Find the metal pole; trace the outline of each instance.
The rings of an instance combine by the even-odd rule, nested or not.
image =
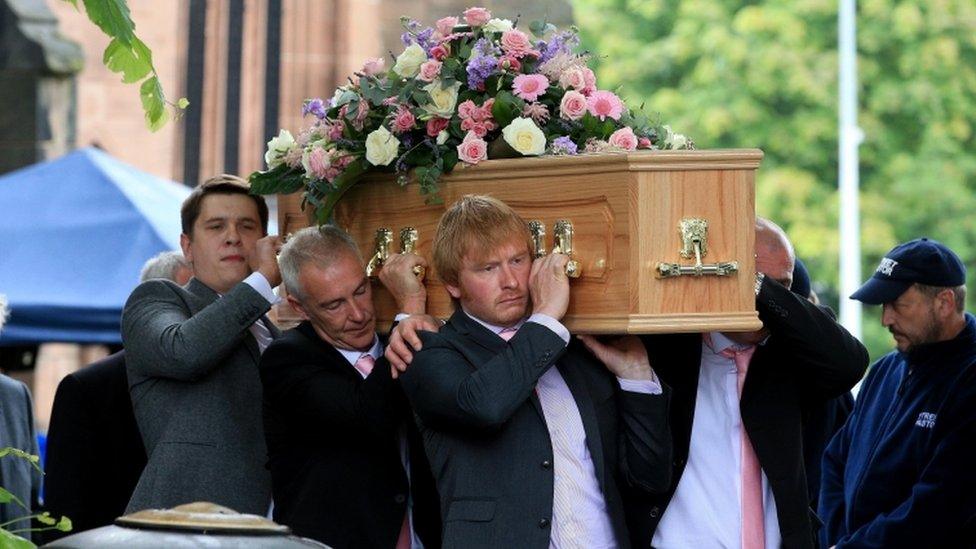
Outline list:
[[[839,7],[839,174],[840,221],[839,225],[840,247],[840,300],[840,322],[853,336],[861,338],[862,303],[847,298],[861,285],[859,205],[859,163],[858,148],[863,138],[863,133],[857,124],[857,114],[856,11],[855,0],[840,0]]]

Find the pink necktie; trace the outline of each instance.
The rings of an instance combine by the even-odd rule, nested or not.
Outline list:
[[[357,360],[354,366],[364,377],[367,377],[372,371],[375,364],[375,360],[372,356],[368,354],[364,354]]]
[[[406,515],[402,524],[401,530],[399,534],[395,549],[411,549],[412,545],[412,539],[409,521],[409,515]]]
[[[518,330],[514,328],[505,328],[497,335],[507,342],[514,337]]]
[[[761,474],[761,467],[745,428],[744,421],[741,425],[741,474],[742,488],[741,497],[742,527],[742,549],[764,549],[764,529],[763,500]],[[740,401],[744,382],[751,358],[756,349],[754,345],[737,350],[727,348],[721,351],[720,355],[734,360],[737,372],[737,388]]]

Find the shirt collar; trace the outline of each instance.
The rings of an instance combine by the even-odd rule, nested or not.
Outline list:
[[[379,336],[374,336],[373,346],[366,352],[336,348],[349,363],[351,365],[355,365],[356,361],[364,354],[368,354],[374,358],[374,360],[378,360],[382,354],[384,349],[378,337]]]
[[[474,316],[467,311],[462,307],[464,314],[496,335],[504,330],[509,328],[517,330],[523,325],[526,319],[524,318],[512,326],[507,327],[492,325]]]

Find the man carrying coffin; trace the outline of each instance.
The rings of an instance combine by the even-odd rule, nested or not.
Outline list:
[[[400,378],[419,422],[440,494],[444,547],[484,548],[491,547],[625,547],[631,545],[623,513],[622,488],[652,492],[668,486],[671,446],[667,423],[668,390],[658,381],[637,338],[617,345],[621,350],[592,342],[604,362],[597,360],[558,322],[568,309],[569,283],[564,271],[568,257],[558,253],[533,261],[528,226],[513,210],[500,201],[485,196],[467,196],[448,209],[439,224],[434,243],[434,266],[458,308],[439,333],[421,332],[422,346]]]
[[[814,546],[813,514],[810,508],[804,469],[801,419],[807,410],[848,391],[862,376],[869,359],[865,347],[836,322],[832,313],[789,291],[795,259],[792,247],[781,228],[761,218],[756,223],[756,306],[764,328],[752,333],[718,333],[643,336],[652,365],[673,391],[669,420],[675,444],[671,483],[665,494],[648,498],[639,493],[629,501],[628,516],[638,546],[664,548],[740,547],[744,549],[810,548]]]
[[[259,362],[264,392],[264,419],[275,504],[274,518],[300,535],[316,539],[336,548],[408,549],[439,547],[440,528],[436,494],[426,458],[404,396],[383,356],[383,342],[377,335],[370,283],[354,240],[335,226],[303,229],[293,235],[280,253],[280,267],[290,303],[306,320],[271,344]],[[380,275],[404,313],[424,313],[426,290],[413,273],[414,266],[424,264],[417,255],[402,255],[385,262]]]

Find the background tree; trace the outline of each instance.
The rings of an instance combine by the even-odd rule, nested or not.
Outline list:
[[[790,235],[811,273],[821,297],[836,310],[838,303],[838,278],[837,159],[837,0],[682,0],[573,0],[584,45],[600,55],[594,60],[601,88],[621,87],[620,93],[631,102],[646,101],[649,111],[659,111],[677,130],[693,136],[699,148],[758,147],[766,153],[758,178],[757,207],[760,214],[779,222]],[[863,265],[865,278],[872,273],[880,257],[896,243],[925,235],[942,241],[959,253],[969,268],[971,289],[976,262],[976,160],[973,131],[976,124],[976,4],[969,0],[862,0],[858,5],[859,122],[866,136],[860,151]],[[893,348],[890,337],[879,325],[880,308],[865,308],[864,338],[874,358]]]

